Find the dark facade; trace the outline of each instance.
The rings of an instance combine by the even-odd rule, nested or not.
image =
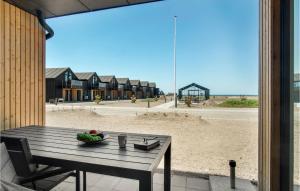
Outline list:
[[[87,72],[83,73],[75,73],[79,80],[83,82],[83,100],[86,101],[91,101],[95,100],[95,96],[97,95],[101,95],[101,93],[99,87],[100,79],[97,74],[96,72]]]
[[[131,85],[132,89],[132,94],[135,95],[136,98],[141,99],[143,98],[143,92],[141,88],[140,80],[130,80]]]
[[[99,76],[101,82],[99,84],[100,89],[103,90],[104,90],[104,99],[107,100],[114,100],[118,99],[118,83],[115,77],[116,76]]]
[[[65,101],[91,101],[95,100],[95,95],[100,95],[101,99],[106,100],[129,99],[134,95],[139,99],[148,98],[152,98],[159,95],[159,90],[154,82],[149,83],[148,81],[133,80],[129,80],[129,78],[117,78],[113,75],[109,76],[98,76],[96,72],[75,73],[69,68],[46,68],[46,101],[49,102],[49,99],[54,99],[61,98]]]
[[[192,98],[193,101],[196,102],[198,101],[205,100],[209,99],[210,94],[208,93],[210,92],[209,89],[199,85],[195,83],[193,83],[181,88],[180,88],[178,92],[178,96],[180,100],[184,99],[188,97]]]
[[[142,91],[142,97],[145,98],[149,98],[150,96],[149,86],[149,82],[147,81],[142,81],[140,82]]]
[[[157,93],[156,95],[156,83],[152,82],[149,82],[149,93],[151,98],[152,96],[152,98],[158,95]]]
[[[121,99],[130,99],[132,95],[132,89],[129,78],[116,78],[118,83],[118,98]]]
[[[82,101],[83,95],[83,83],[81,82],[70,68],[48,68],[47,67],[45,77],[46,75],[46,100],[48,103],[49,99],[63,98],[66,101]]]

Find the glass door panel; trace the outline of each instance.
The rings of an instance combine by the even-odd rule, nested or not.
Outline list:
[[[299,22],[300,14],[299,9],[300,11],[300,5],[299,0],[294,0],[294,82],[293,86],[294,106],[294,184],[295,186],[294,191],[300,191],[300,137],[300,61],[299,63],[300,57],[300,53],[299,55],[300,49],[299,50],[300,44],[300,26]]]

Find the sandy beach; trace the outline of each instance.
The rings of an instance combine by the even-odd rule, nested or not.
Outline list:
[[[181,171],[208,174],[229,175],[228,160],[233,159],[237,161],[237,176],[242,178],[253,179],[257,179],[258,139],[258,130],[257,109],[213,109],[191,110],[178,109],[175,113],[172,109],[163,109],[159,112],[154,110],[147,110],[143,108],[132,109],[132,108],[111,107],[97,106],[90,110],[77,108],[50,109],[48,104],[46,116],[46,125],[74,128],[93,129],[108,131],[113,131],[172,135],[172,169]],[[163,164],[160,164],[159,168],[163,168]]]

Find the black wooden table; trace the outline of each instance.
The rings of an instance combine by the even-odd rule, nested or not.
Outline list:
[[[85,172],[89,172],[127,178],[139,180],[139,191],[153,191],[153,174],[164,155],[164,191],[170,191],[171,173],[171,136],[126,133],[128,137],[126,149],[120,149],[118,145],[118,132],[107,132],[111,138],[100,144],[89,146],[84,145],[76,140],[76,135],[78,132],[89,131],[82,129],[63,128],[53,127],[28,126],[30,127],[7,130],[0,132],[3,134],[19,136],[23,136],[27,138],[31,149],[34,161],[41,164],[63,167]],[[146,151],[135,149],[133,143],[141,141],[145,138],[152,138],[157,137],[160,141],[160,146],[150,151]]]

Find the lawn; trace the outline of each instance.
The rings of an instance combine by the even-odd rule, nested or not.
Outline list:
[[[258,107],[258,100],[250,99],[228,99],[223,102],[217,105],[220,107],[224,107],[239,108],[253,108]]]

